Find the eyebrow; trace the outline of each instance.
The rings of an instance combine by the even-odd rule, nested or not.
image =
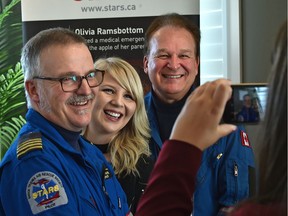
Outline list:
[[[61,75],[61,77],[70,76],[80,76],[82,75],[77,75],[77,72],[72,71],[69,71],[65,72],[65,73]],[[91,73],[97,71],[94,69],[90,69],[92,70],[86,71],[86,72],[84,76],[85,76]]]
[[[192,53],[195,51],[188,49],[182,49],[181,48],[180,53],[186,52],[185,53],[187,52]],[[162,49],[158,49],[156,52],[156,53],[165,52],[170,52],[165,48],[160,48]]]

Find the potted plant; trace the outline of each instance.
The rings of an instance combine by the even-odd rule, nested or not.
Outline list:
[[[24,115],[26,111],[26,102],[23,83],[24,79],[21,66],[19,62],[22,44],[22,35],[21,12],[21,8],[20,6],[21,0],[13,0],[8,3],[5,1],[6,5],[4,5],[4,1],[1,1],[0,10],[0,161],[3,156],[17,135],[19,130],[25,122]]]

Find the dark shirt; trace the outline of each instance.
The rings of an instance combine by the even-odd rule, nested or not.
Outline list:
[[[153,96],[152,98],[153,104],[155,107],[157,117],[158,125],[162,125],[159,128],[160,135],[162,142],[163,142],[168,139],[169,139],[173,126],[186,101],[186,100],[191,93],[193,89],[192,87],[190,90],[181,100],[174,103],[170,104],[164,102],[159,99],[158,98],[153,90],[151,91]]]
[[[165,142],[152,172],[145,192],[139,203],[136,216],[174,216],[191,215],[192,209],[192,202],[191,198],[195,189],[195,180],[196,174],[201,163],[202,152],[198,148],[183,142],[174,140],[170,140]]]
[[[135,175],[131,174],[123,176],[118,176],[118,179],[127,197],[127,201],[130,209],[133,214],[135,214],[140,198],[142,195],[145,189],[148,182],[149,177],[154,165],[154,160],[150,157],[145,156],[147,155],[142,155],[139,159],[136,166],[139,173],[139,175]]]
[[[133,214],[137,211],[136,210],[139,200],[143,193],[145,189],[148,182],[149,177],[154,165],[154,161],[152,158],[145,155],[142,155],[139,159],[136,165],[139,175],[135,174],[136,175],[132,174],[116,176],[125,193],[127,198],[128,205],[130,209],[130,210]],[[100,145],[98,144],[94,144],[103,154],[107,153],[109,144]]]
[[[52,122],[47,120],[56,129],[69,144],[75,149],[80,152],[81,150],[79,143],[80,135],[81,131],[77,132],[70,131],[61,127],[60,126],[55,124]]]

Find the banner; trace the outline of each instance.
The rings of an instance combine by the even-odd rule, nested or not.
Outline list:
[[[62,27],[69,28],[86,39],[94,60],[100,57],[118,56],[124,59],[134,66],[141,78],[145,93],[150,89],[150,83],[147,76],[143,71],[143,58],[144,36],[146,29],[155,17],[170,12],[175,12],[186,16],[199,26],[199,0],[179,0],[175,1],[161,0],[59,0],[21,0],[22,11],[23,33],[23,39],[24,43],[41,30],[53,27]],[[195,82],[199,83],[200,74]]]

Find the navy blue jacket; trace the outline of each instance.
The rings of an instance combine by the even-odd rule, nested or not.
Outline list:
[[[194,196],[192,199],[193,203],[193,216],[214,215],[221,215],[221,209],[224,207],[234,205],[239,201],[248,197],[250,192],[250,181],[254,176],[254,172],[252,172],[255,168],[253,151],[243,127],[239,126],[237,130],[227,136],[220,139],[213,145],[204,151],[203,153],[201,165],[197,173],[196,186]],[[162,147],[162,141],[159,132],[159,127],[157,120],[155,108],[152,101],[152,94],[150,91],[145,97],[145,104],[151,129],[151,139],[149,144],[153,155],[157,158]]]
[[[80,138],[79,142],[81,148],[81,152],[74,149],[45,118],[31,108],[26,115],[27,122],[21,130],[17,139],[8,150],[0,164],[0,215],[15,215],[19,216],[38,215],[96,215],[124,216],[129,213],[126,197],[120,185],[115,176],[112,168],[103,155],[97,148]]]

